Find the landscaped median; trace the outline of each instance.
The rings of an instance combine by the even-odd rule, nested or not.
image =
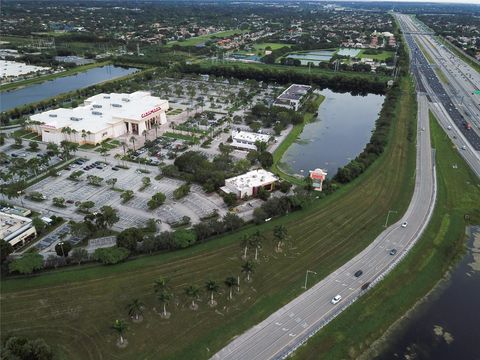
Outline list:
[[[462,254],[464,250],[465,228],[468,224],[480,224],[480,181],[471,171],[456,149],[431,114],[431,127],[432,145],[436,150],[437,188],[437,203],[431,220],[424,234],[404,260],[385,279],[352,305],[311,339],[306,345],[298,350],[294,356],[295,359],[333,359],[356,358],[372,349],[373,342],[383,337],[387,330],[413,306],[428,293]],[[373,353],[364,354],[365,358],[371,358]]]
[[[302,132],[306,124],[308,124],[315,117],[315,113],[306,112],[302,123],[295,124],[282,142],[273,153],[273,164],[270,170],[283,179],[297,185],[304,185],[304,179],[296,177],[287,173],[281,169],[279,165],[284,154],[287,150],[298,138]],[[314,94],[312,99],[307,100],[314,103],[314,106],[311,107],[317,109],[321,104],[325,98],[323,95]]]

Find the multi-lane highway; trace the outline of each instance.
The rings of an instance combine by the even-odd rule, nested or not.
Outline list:
[[[415,191],[409,207],[401,220],[387,228],[363,251],[347,263],[262,322],[236,338],[228,345],[212,357],[215,359],[243,359],[247,360],[262,359],[280,359],[285,357],[308,339],[312,335],[337,315],[347,306],[365,292],[362,288],[368,283],[370,288],[378,281],[401,259],[420,236],[427,224],[434,207],[436,188],[433,154],[431,150],[427,99],[425,95],[419,95],[418,120],[418,140]],[[332,304],[331,299],[338,294],[343,298],[336,304]],[[363,273],[357,277],[359,269]],[[391,253],[395,249],[395,254]]]
[[[424,25],[407,15],[396,14],[411,54],[412,69],[417,81],[417,90],[428,95],[430,108],[474,172],[480,177],[480,96],[473,92],[480,88],[480,75],[467,64],[457,57],[441,44],[437,40],[430,32],[425,32]]]

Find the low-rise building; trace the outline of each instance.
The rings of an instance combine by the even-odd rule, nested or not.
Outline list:
[[[301,106],[306,98],[306,95],[311,91],[312,87],[307,85],[293,84],[288,88],[281,94],[277,98],[272,105],[283,107],[297,111]]]
[[[271,136],[270,135],[243,131],[239,131],[233,130],[232,133],[232,141],[231,146],[238,149],[249,150],[257,150],[256,142],[264,142],[268,144],[270,140]]]
[[[271,192],[275,188],[275,183],[279,180],[277,176],[263,169],[257,169],[235,177],[231,178],[225,180],[225,185],[220,189],[226,193],[233,193],[239,198],[243,198],[247,196],[255,196],[261,188]]]
[[[130,94],[121,93],[99,94],[86,99],[83,105],[72,109],[61,108],[44,112],[30,116],[30,128],[42,136],[42,141],[58,143],[64,140],[72,142],[97,144],[108,138],[115,138],[126,134],[141,135],[143,131],[152,129],[156,125],[167,123],[166,112],[169,108],[169,102],[153,96],[148,92],[138,91]]]
[[[9,243],[14,248],[18,248],[22,246],[27,242],[35,238],[37,234],[35,228],[32,223],[32,220],[29,218],[17,215],[0,212],[0,239],[2,239]]]
[[[317,169],[310,171],[310,178],[312,181],[312,186],[315,191],[322,191],[323,181],[326,179],[327,173],[325,170],[318,168]]]

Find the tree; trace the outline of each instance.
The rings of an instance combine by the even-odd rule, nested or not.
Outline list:
[[[72,248],[72,244],[68,241],[61,241],[55,245],[55,251],[58,256],[68,257],[68,254]]]
[[[113,209],[111,206],[105,205],[100,208],[100,211],[95,214],[95,223],[98,228],[104,229],[112,227],[115,223],[119,221],[119,218],[117,214],[117,210]]]
[[[127,324],[122,320],[116,320],[113,325],[112,328],[116,331],[119,336],[119,343],[120,345],[124,345],[125,342],[124,337],[124,333],[127,329]]]
[[[39,146],[37,142],[35,142],[31,141],[30,143],[29,141],[29,150],[33,152],[37,152],[39,148]]]
[[[86,201],[79,203],[77,206],[78,211],[84,213],[89,213],[91,208],[92,209],[95,205],[96,204],[92,201]]]
[[[216,302],[214,300],[214,293],[218,293],[220,287],[218,283],[212,280],[210,280],[205,283],[205,288],[209,293],[210,291],[210,301],[209,299],[210,306],[215,306],[216,304]]]
[[[100,185],[103,180],[103,178],[93,175],[88,175],[87,178],[88,183],[95,186],[100,186]]]
[[[31,339],[23,337],[12,336],[12,337],[7,338],[2,347],[1,354],[1,358],[7,360],[52,360],[57,358],[57,357],[49,345],[41,338]]]
[[[129,140],[130,142],[131,144],[132,142],[133,149],[135,152],[135,144],[136,140],[135,136],[131,136]]]
[[[135,252],[137,249],[138,242],[141,242],[143,239],[143,235],[140,229],[134,228],[129,228],[124,230],[117,235],[116,243],[118,247],[122,247],[127,249],[133,252]]]
[[[260,187],[257,193],[257,197],[262,200],[267,201],[270,196],[270,192],[265,189],[264,187]]]
[[[191,303],[190,307],[192,310],[196,310],[198,309],[198,305],[195,302],[195,300],[197,300],[200,293],[200,289],[196,286],[195,285],[191,285],[186,288],[185,289],[185,293],[188,297],[192,299],[192,303]]]
[[[3,264],[10,254],[13,253],[13,248],[11,244],[2,239],[1,241],[0,239],[0,263]]]
[[[82,248],[74,248],[70,256],[72,260],[76,262],[80,265],[82,261],[88,259],[88,253],[86,249]]]
[[[126,203],[134,197],[133,192],[132,190],[127,190],[123,192],[122,192],[120,196],[122,200],[122,203]]]
[[[230,208],[237,204],[237,198],[236,194],[232,193],[228,193],[228,194],[223,195],[223,199],[226,205]]]
[[[35,228],[37,232],[37,234],[42,234],[45,230],[47,225],[46,224],[42,219],[37,216],[32,219],[32,224]]]
[[[95,250],[94,255],[94,259],[104,264],[105,265],[109,265],[118,263],[124,260],[129,256],[130,252],[129,250],[121,247],[112,247],[108,248],[99,248]]]
[[[231,276],[230,276],[226,278],[224,282],[227,287],[229,290],[229,299],[232,299],[232,291],[234,287],[238,285],[237,283],[237,279],[235,277]]]
[[[26,253],[21,257],[13,260],[9,265],[9,273],[15,272],[19,272],[21,274],[30,274],[35,271],[43,268],[43,256],[37,253]]]
[[[186,183],[174,190],[173,194],[175,199],[177,199],[177,200],[186,196],[190,191],[190,184]]]
[[[142,180],[142,184],[143,184],[141,188],[140,187],[140,191],[142,191],[149,186],[150,186],[151,182],[151,181],[150,177],[143,177]]]
[[[277,251],[279,251],[283,242],[286,238],[288,233],[286,227],[283,225],[277,225],[274,227],[273,234],[277,241]]]
[[[111,178],[106,180],[107,185],[110,185],[113,190],[114,188],[114,187],[117,181],[117,178]]]
[[[266,151],[264,151],[259,154],[258,159],[263,168],[267,169],[271,167],[273,164],[273,156],[270,152]]]
[[[243,235],[242,239],[241,240],[241,247],[242,247],[244,252],[242,258],[246,260],[247,258],[247,252],[250,245],[250,237],[247,235]]]
[[[169,279],[163,277],[159,277],[158,279],[154,281],[154,291],[155,293],[159,293],[163,291],[169,291],[171,287],[170,288],[170,283]]]
[[[262,241],[264,240],[264,236],[261,234],[259,230],[258,230],[250,236],[249,241],[250,246],[254,248],[255,250],[255,261],[259,260],[258,259],[258,250],[262,248]]]
[[[52,200],[53,205],[57,207],[65,207],[65,199],[61,197],[54,197]]]
[[[138,299],[134,299],[131,303],[127,304],[126,309],[127,307],[128,315],[132,318],[133,318],[137,321],[139,321],[140,317],[143,315],[143,311],[145,307],[144,303],[143,303]]]
[[[159,192],[155,194],[154,194],[151,199],[147,202],[147,204],[150,210],[156,209],[157,208],[165,202],[166,198],[165,194]]]
[[[163,306],[163,310],[162,314],[164,318],[167,318],[169,315],[166,310],[166,306],[172,298],[173,297],[172,293],[166,290],[163,290],[157,294],[157,298]]]
[[[227,213],[223,218],[223,222],[224,226],[227,231],[232,231],[240,228],[244,224],[244,220],[237,215],[233,213]]]
[[[194,231],[187,229],[177,229],[173,234],[173,243],[176,249],[177,248],[184,248],[188,247],[192,245],[196,242],[196,234]]]
[[[254,263],[250,261],[246,261],[241,267],[241,271],[247,275],[247,281],[250,281],[250,277],[254,272],[254,267],[255,267]]]

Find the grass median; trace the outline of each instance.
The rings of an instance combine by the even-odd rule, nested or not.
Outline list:
[[[423,236],[397,268],[380,283],[323,329],[295,354],[294,359],[333,359],[356,358],[369,349],[374,341],[382,337],[390,326],[413,306],[419,300],[429,292],[464,251],[465,228],[469,223],[480,224],[480,181],[471,171],[449,139],[437,123],[435,118],[430,114],[432,145],[436,149],[437,189],[437,203],[431,220]],[[467,214],[470,220],[465,219]]]
[[[362,175],[330,196],[316,202],[304,211],[299,211],[256,227],[250,226],[237,233],[221,237],[185,250],[145,257],[110,267],[89,265],[64,269],[31,277],[2,280],[1,335],[23,335],[43,338],[70,359],[94,359],[105,358],[128,359],[148,358],[177,359],[207,359],[236,336],[262,320],[301,293],[306,269],[318,272],[310,281],[319,281],[365,248],[382,230],[388,210],[394,206],[398,213],[390,221],[395,221],[408,206],[413,189],[415,161],[415,143],[406,139],[416,115],[416,102],[412,83],[407,79],[402,79],[403,92],[396,105],[389,136],[389,143],[381,157]],[[243,235],[257,229],[266,235],[251,284],[241,280],[241,293],[235,293],[233,300],[228,300],[225,286],[216,297],[218,305],[214,310],[206,304],[208,295],[204,290],[199,301],[199,311],[193,311],[188,308],[190,300],[183,295],[185,287],[193,283],[203,288],[206,281],[212,279],[222,284],[227,276],[240,274],[241,254],[240,240]],[[138,324],[128,321],[129,328],[125,335],[129,343],[126,349],[117,349],[115,336],[110,327],[116,319],[129,319],[125,308],[135,297],[145,303],[144,321]],[[160,275],[169,278],[176,298],[166,308],[173,314],[169,320],[162,320],[158,314],[161,307],[153,292],[153,283]],[[288,230],[289,238],[282,253],[277,253],[273,250],[275,246],[271,233],[274,226],[283,223]]]

